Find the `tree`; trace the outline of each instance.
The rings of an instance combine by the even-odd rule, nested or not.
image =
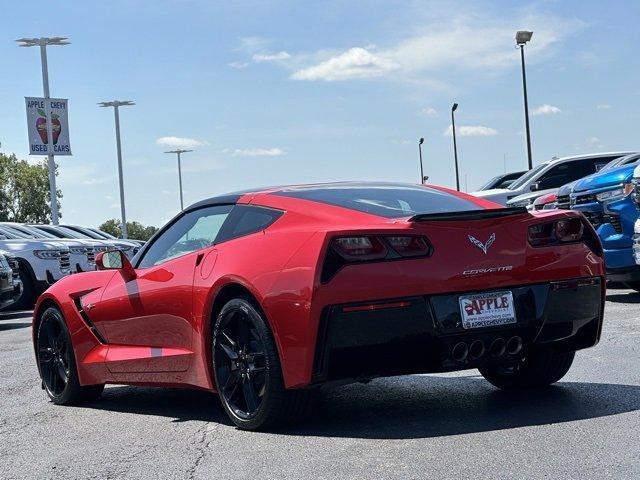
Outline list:
[[[146,241],[159,229],[154,226],[145,226],[139,222],[135,221],[129,222],[128,220],[127,225],[128,238]],[[116,219],[109,219],[99,226],[99,229],[119,238],[122,236],[121,227],[121,221]]]
[[[19,160],[14,154],[8,155],[0,153],[0,221],[11,221],[25,223],[50,223],[51,219],[49,183],[47,161],[43,160],[35,164],[31,164],[24,160]],[[57,198],[59,210],[62,192],[57,190]]]

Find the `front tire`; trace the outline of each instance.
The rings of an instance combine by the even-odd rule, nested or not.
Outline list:
[[[532,352],[516,366],[502,367],[503,366],[480,368],[479,370],[483,377],[493,385],[501,389],[510,390],[545,387],[558,381],[565,376],[571,367],[575,356],[575,352],[561,353],[552,352],[551,348]]]
[[[247,430],[263,430],[281,425],[284,421],[298,417],[305,409],[309,395],[308,390],[285,390],[280,361],[275,342],[272,334],[263,315],[249,297],[240,297],[231,300],[223,307],[217,318],[213,329],[212,344],[213,371],[217,389],[224,409],[231,420],[237,427]]]
[[[59,405],[71,405],[96,400],[101,394],[104,388],[104,384],[81,386],[78,377],[75,358],[70,336],[62,315],[58,308],[50,307],[45,310],[41,316],[38,328],[36,348],[38,365],[44,388],[52,402]]]
[[[19,270],[19,277],[22,283],[22,290],[20,295],[16,300],[9,308],[12,310],[29,310],[33,308],[36,296],[35,287],[33,279],[22,265]]]

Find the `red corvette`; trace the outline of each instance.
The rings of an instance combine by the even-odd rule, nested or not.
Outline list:
[[[329,382],[365,381],[373,377],[477,368],[488,381],[500,388],[543,386],[558,381],[570,369],[575,351],[597,344],[602,330],[605,280],[601,246],[592,226],[572,210],[529,213],[524,209],[504,207],[441,187],[385,183],[338,183],[264,189],[211,198],[189,207],[160,230],[130,262],[118,251],[104,253],[96,259],[100,270],[73,275],[54,284],[39,299],[33,317],[33,339],[42,386],[55,404],[68,404],[98,398],[106,383],[196,388],[218,392],[224,408],[235,425],[247,429],[268,428],[303,410],[312,388]]]

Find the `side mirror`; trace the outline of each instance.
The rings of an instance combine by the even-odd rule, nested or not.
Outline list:
[[[119,270],[128,281],[136,278],[135,270],[124,253],[118,250],[111,250],[113,251],[102,252],[98,253],[95,260],[98,270]]]
[[[539,181],[535,183],[533,183],[530,187],[530,189],[532,192],[539,191],[541,186]]]

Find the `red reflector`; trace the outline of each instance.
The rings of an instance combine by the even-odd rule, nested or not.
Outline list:
[[[379,303],[345,307],[343,307],[343,312],[348,313],[348,312],[367,311],[372,311],[385,309],[396,308],[402,308],[410,306],[412,302],[406,301],[400,301],[398,302]]]

